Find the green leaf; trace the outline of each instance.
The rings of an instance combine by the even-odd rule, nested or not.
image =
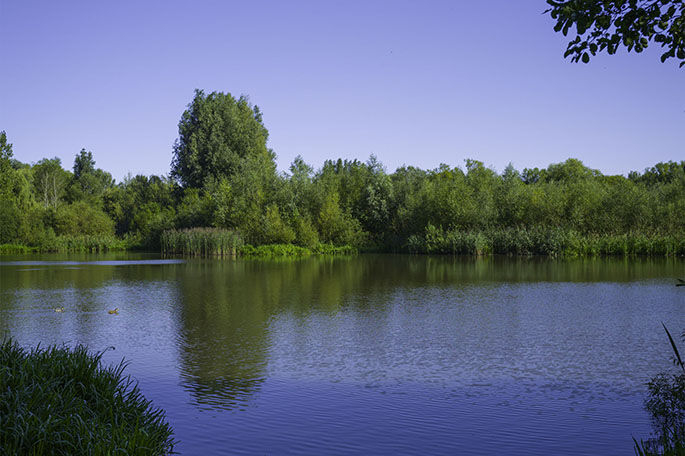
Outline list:
[[[582,54],[582,62],[587,64],[588,63],[590,59],[588,53],[586,52]]]
[[[685,365],[682,360],[676,345],[670,333],[664,323],[661,324],[664,328],[666,332],[677,360],[677,363],[681,368],[685,373]]]

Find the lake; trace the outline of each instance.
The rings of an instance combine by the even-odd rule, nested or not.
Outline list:
[[[647,381],[659,371],[672,369],[670,345],[661,325],[663,321],[677,335],[685,329],[685,289],[674,287],[676,277],[685,277],[685,261],[676,259],[608,259],[558,260],[539,258],[476,258],[388,255],[272,260],[161,259],[158,255],[122,253],[102,255],[33,255],[0,257],[0,335],[11,336],[21,344],[82,343],[94,350],[106,350],[105,362],[130,361],[127,372],[137,379],[144,395],[166,411],[182,454],[327,454],[618,455],[633,454],[631,437],[648,438],[652,429],[643,406]],[[106,312],[118,307],[118,316]]]

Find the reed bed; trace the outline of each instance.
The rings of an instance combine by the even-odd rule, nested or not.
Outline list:
[[[34,245],[4,244],[0,245],[0,254],[18,254],[45,252],[68,253],[96,253],[110,251],[118,251],[130,249],[130,243],[125,239],[121,239],[111,235],[70,235],[54,236],[38,240]]]
[[[58,236],[50,243],[39,247],[39,251],[58,252],[62,253],[81,252],[96,253],[101,252],[126,250],[129,244],[124,240],[112,235],[77,235],[75,236]]]
[[[182,230],[168,230],[163,232],[160,239],[162,252],[164,254],[178,254],[190,256],[200,256],[204,257],[215,256],[235,256],[244,244],[242,237],[234,231],[214,228],[193,228]]]
[[[493,254],[516,255],[544,255],[556,257],[621,256],[685,256],[685,235],[633,233],[621,234],[584,234],[571,230],[560,228],[502,228],[477,231],[446,230],[429,224],[423,236],[415,235],[409,237],[406,247],[410,252],[421,253],[476,255]]]
[[[2,454],[31,455],[103,455],[107,454],[164,455],[172,453],[175,442],[172,437],[173,431],[165,419],[164,412],[143,397],[135,381],[124,374],[125,362],[107,368],[101,365],[102,353],[91,353],[81,345],[72,349],[62,346],[39,347],[26,350],[10,339],[0,341],[0,447]]]
[[[14,244],[0,244],[0,254],[22,254],[36,252],[37,248],[33,247],[29,247],[24,245]]]

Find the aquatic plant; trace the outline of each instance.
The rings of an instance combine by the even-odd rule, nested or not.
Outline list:
[[[34,252],[37,249],[30,247],[26,246],[17,244],[0,244],[0,254],[14,254],[21,253],[21,254]]]
[[[685,255],[685,239],[670,235],[637,233],[617,234],[583,234],[571,229],[555,227],[507,227],[493,228],[476,231],[463,230],[455,228],[448,229],[428,224],[423,235],[410,235],[404,247],[412,253],[473,255],[494,254],[526,256],[531,255],[543,255],[555,257],[628,256],[670,256]]]
[[[167,254],[179,254],[193,256],[235,256],[244,243],[242,237],[234,231],[215,228],[192,228],[183,230],[168,230],[163,232],[161,236],[161,241],[162,253]]]
[[[95,253],[108,251],[121,250],[126,250],[128,246],[126,241],[118,238],[113,235],[66,235],[57,237],[50,243],[39,247],[40,250],[46,252],[58,252],[62,253],[81,252]]]
[[[663,325],[672,348],[674,356],[674,364],[682,370],[682,374],[671,374],[663,372],[658,374],[648,383],[649,395],[645,402],[645,408],[650,414],[656,434],[655,438],[639,442],[634,438],[635,453],[639,456],[663,455],[668,456],[685,456],[685,364],[680,354],[676,343],[665,325]],[[685,343],[685,331],[681,336]]]
[[[31,455],[88,455],[113,454],[166,455],[172,453],[175,442],[172,429],[165,419],[164,411],[155,407],[141,393],[136,382],[124,374],[125,362],[103,368],[101,361],[103,353],[91,353],[81,344],[72,349],[64,346],[52,346],[45,348],[24,349],[11,339],[4,339],[0,344],[0,447],[2,454]]]

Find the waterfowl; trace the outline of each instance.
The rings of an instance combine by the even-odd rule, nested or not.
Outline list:
[[[64,312],[64,307],[58,307],[54,308],[54,311],[59,313]]]
[[[119,310],[118,308],[114,308],[116,309],[108,310],[108,314],[112,314],[117,315]]]

